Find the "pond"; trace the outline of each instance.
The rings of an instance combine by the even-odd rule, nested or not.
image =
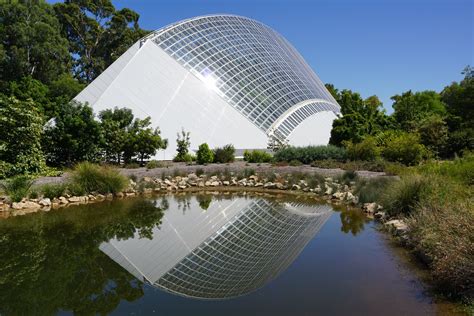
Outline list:
[[[421,281],[416,267],[403,258],[371,221],[355,210],[337,209],[326,203],[317,203],[308,199],[237,194],[184,194],[120,200],[70,207],[63,209],[0,220],[0,250],[2,254],[0,269],[0,315],[96,314],[139,315],[159,314],[168,315],[317,315],[393,315],[454,314],[456,309],[451,304],[435,302]]]

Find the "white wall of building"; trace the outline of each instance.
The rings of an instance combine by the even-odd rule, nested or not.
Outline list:
[[[196,149],[202,143],[207,142],[211,148],[231,143],[237,148],[267,148],[267,136],[259,129],[217,95],[214,90],[192,74],[151,41],[147,41],[139,50],[137,44],[133,46],[82,92],[77,96],[76,100],[89,103],[97,113],[105,109],[116,107],[126,107],[131,108],[136,116],[141,118],[151,116],[154,127],[159,126],[163,137],[168,139],[169,143],[167,150],[158,152],[156,159],[172,159],[176,152],[176,134],[183,128],[191,133],[191,149]]]
[[[336,116],[333,112],[320,112],[313,115],[302,121],[288,137],[289,144],[295,146],[320,145],[324,145],[328,144],[332,127],[332,123]]]

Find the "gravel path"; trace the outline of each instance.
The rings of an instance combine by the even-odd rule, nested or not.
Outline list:
[[[343,174],[345,170],[339,169],[327,169],[312,167],[308,165],[294,166],[276,166],[266,163],[257,164],[255,163],[247,163],[242,161],[238,161],[233,163],[227,164],[192,165],[187,165],[183,163],[166,162],[166,167],[151,169],[142,168],[130,169],[119,169],[121,174],[128,176],[134,175],[139,179],[145,177],[161,177],[163,173],[166,175],[172,175],[177,172],[190,174],[198,169],[202,169],[206,173],[210,173],[218,171],[225,171],[226,169],[230,172],[239,172],[247,168],[252,169],[257,173],[273,172],[283,174],[293,173],[297,172],[313,174],[315,173],[320,174],[326,177],[334,177]],[[41,185],[51,183],[60,183],[65,181],[69,175],[66,173],[59,177],[42,177],[35,180],[35,185]],[[356,173],[361,177],[367,178],[387,176],[384,172],[360,171]]]

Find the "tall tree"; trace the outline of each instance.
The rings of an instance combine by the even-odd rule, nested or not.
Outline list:
[[[143,164],[144,160],[147,159],[156,154],[157,150],[166,148],[168,143],[166,139],[162,139],[158,128],[151,128],[151,118],[147,117],[144,119],[135,119],[128,130],[126,145],[124,151],[124,157],[125,161],[129,161],[135,157]]]
[[[103,140],[100,125],[94,118],[94,114],[92,108],[86,104],[83,104],[73,101],[72,102],[64,104],[60,108],[57,116],[47,124],[45,135],[44,150],[47,155],[47,159],[51,164],[59,166],[64,165],[68,166],[81,161],[98,161],[100,154],[100,150]]]
[[[382,107],[382,103],[377,96],[372,96],[364,100],[359,94],[348,90],[339,91],[331,86],[330,92],[337,97],[336,99],[340,105],[342,117],[334,120],[329,143],[338,146],[342,145],[344,141],[350,141],[354,143],[360,142],[365,136],[377,134],[390,126],[390,119],[385,113]]]
[[[441,99],[439,94],[434,91],[423,91],[414,93],[410,90],[399,95],[392,96],[391,98],[394,102],[392,106],[394,110],[393,117],[398,124],[400,128],[408,132],[411,132],[416,130],[421,120],[425,117],[431,115],[438,115],[444,117],[446,113],[446,109]]]
[[[104,135],[104,147],[103,145],[105,159],[110,162],[116,162],[120,165],[123,153],[127,144],[128,133],[128,129],[132,122],[133,122],[134,116],[131,110],[126,108],[117,108],[109,109],[100,112],[99,117],[101,120],[101,124]]]
[[[441,99],[446,104],[447,114],[447,122],[449,129],[448,149],[450,154],[459,153],[465,149],[474,150],[474,70],[469,66],[467,66],[462,73],[466,76],[460,83],[454,82],[445,88],[441,93]]]
[[[9,81],[15,81],[27,76],[37,79],[44,83],[48,83],[54,80],[61,74],[69,70],[71,58],[68,49],[68,41],[60,34],[61,27],[51,6],[42,0],[34,1],[3,1],[0,7],[0,50],[0,84]]]
[[[138,24],[139,16],[136,12],[126,8],[121,10],[116,10],[110,0],[67,0],[62,3],[55,4],[54,7],[61,24],[63,33],[68,39],[70,43],[70,51],[74,59],[74,72],[77,77],[89,83],[98,76],[101,72],[121,55],[127,49],[140,38],[144,36],[147,32],[141,29]]]

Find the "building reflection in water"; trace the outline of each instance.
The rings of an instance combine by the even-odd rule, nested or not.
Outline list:
[[[325,223],[332,213],[331,205],[311,205],[276,201],[259,198],[235,198],[231,200],[213,201],[207,210],[202,210],[194,197],[190,202],[189,208],[184,212],[171,204],[159,228],[154,228],[153,239],[139,238],[138,234],[133,238],[125,240],[114,239],[100,245],[100,249],[111,258],[139,279],[170,292],[189,297],[208,299],[220,299],[240,296],[260,288],[277,276],[289,266]]]

